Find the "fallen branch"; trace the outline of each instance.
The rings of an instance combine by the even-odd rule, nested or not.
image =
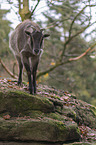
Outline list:
[[[16,79],[17,79],[17,76],[16,76],[6,67],[4,63],[1,59],[0,57],[0,62],[2,66],[10,76]]]

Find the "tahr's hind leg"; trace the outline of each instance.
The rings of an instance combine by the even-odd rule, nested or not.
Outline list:
[[[19,70],[18,81],[18,85],[21,85],[22,81],[22,78],[23,66],[21,59],[19,56],[16,56],[17,62],[18,60]]]

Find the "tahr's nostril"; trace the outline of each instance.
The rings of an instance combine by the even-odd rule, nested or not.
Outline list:
[[[39,50],[37,49],[33,50],[36,52],[34,53],[39,53]]]

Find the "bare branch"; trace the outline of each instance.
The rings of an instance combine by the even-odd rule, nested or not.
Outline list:
[[[69,61],[74,61],[79,59],[86,55],[91,49],[92,48],[88,48],[86,51],[79,56],[74,58],[70,58]]]
[[[80,14],[88,7],[92,7],[96,6],[96,5],[86,5],[86,6],[82,8],[82,9],[74,18],[70,26],[69,33],[69,39],[71,36],[72,27],[75,21]],[[90,22],[90,21],[89,20],[89,22]]]
[[[33,15],[36,9],[40,2],[40,0],[38,0],[38,1],[33,10],[31,13],[31,17]]]
[[[8,0],[6,1],[10,4],[12,4],[14,3],[10,0]]]
[[[96,47],[94,48],[89,52],[94,52],[92,51],[96,50]]]
[[[17,76],[16,76],[6,67],[4,63],[1,59],[0,57],[0,62],[2,66],[10,76],[16,79],[17,79]]]
[[[88,24],[87,26],[83,28],[75,34],[68,39],[64,44],[64,48],[61,55],[60,61],[62,61],[66,48],[67,44],[69,44],[70,41],[77,36],[83,32],[88,28],[94,24],[96,23],[96,21],[91,24]]]
[[[94,51],[94,49],[96,49],[96,48],[93,48],[94,46],[96,46],[96,43],[94,43],[93,45],[91,45],[91,47],[89,47],[86,51],[79,56],[74,58],[70,58],[69,61],[74,61],[79,59],[86,55],[89,51],[91,52]],[[92,48],[93,48],[93,49]]]
[[[63,19],[59,21],[58,20],[53,22],[54,23],[52,23],[47,27],[43,29],[46,30],[52,28],[56,26],[59,26],[60,23],[70,19],[71,18],[65,18],[67,19]]]
[[[94,43],[93,45],[91,45],[91,47],[89,48],[86,51],[79,56],[78,57],[71,58],[63,62],[57,62],[54,66],[44,71],[39,73],[37,76],[37,79],[43,75],[45,75],[46,73],[48,73],[52,71],[58,67],[71,62],[70,62],[75,61],[80,59],[88,54],[88,52],[90,52],[95,49],[93,47],[96,45],[96,43]],[[92,48],[93,48],[93,49]]]
[[[34,12],[37,12],[41,9],[45,8],[46,6],[46,5],[39,8],[39,9]],[[36,15],[35,14],[35,16],[36,16]]]

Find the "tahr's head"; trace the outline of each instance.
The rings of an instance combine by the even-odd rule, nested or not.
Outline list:
[[[36,30],[36,28],[31,25],[32,26],[27,27],[25,30],[25,32],[28,38],[28,43],[30,46],[32,50],[33,55],[39,55],[40,54],[40,50],[42,47],[42,45],[44,38],[50,36],[49,34],[44,34],[41,32],[45,29]]]

